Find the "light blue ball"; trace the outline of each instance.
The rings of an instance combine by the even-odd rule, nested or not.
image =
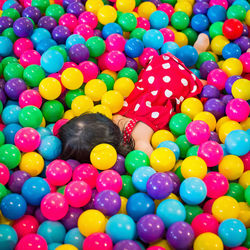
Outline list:
[[[5,125],[7,125],[13,123],[18,123],[19,121],[18,116],[19,118],[19,114],[21,110],[21,108],[19,106],[15,105],[10,105],[6,107],[5,107],[2,112],[2,120]]]
[[[238,59],[241,55],[241,49],[238,44],[232,43],[228,43],[230,44],[225,45],[222,51],[222,55],[225,60],[229,58],[236,58]]]
[[[63,244],[55,243],[50,243],[52,244],[48,244],[48,250],[57,250],[55,249],[61,245]]]
[[[105,40],[106,40],[109,35],[114,34],[118,34],[123,35],[123,31],[120,25],[116,23],[111,23],[104,25],[104,26],[102,30],[102,35]]]
[[[41,139],[46,136],[52,135],[51,131],[47,128],[42,127],[38,127],[40,128],[37,128],[37,131],[40,135]]]
[[[7,56],[11,55],[12,51],[13,44],[11,40],[7,37],[3,36],[0,36],[0,56],[6,57]]]
[[[17,243],[18,239],[16,231],[11,226],[3,224],[1,224],[0,227],[0,250],[13,250],[15,247]]]
[[[49,50],[44,53],[43,54],[41,58],[41,65],[44,70],[49,73],[55,73],[61,70],[62,66],[63,68],[64,61],[63,57],[61,53],[55,50]]]
[[[86,42],[85,40],[82,36],[77,34],[72,34],[74,35],[71,35],[67,38],[66,43],[66,49],[69,50],[71,46],[75,45],[76,44],[84,44],[84,46]]]
[[[179,159],[180,155],[180,150],[178,146],[175,142],[169,141],[164,141],[160,143],[157,147],[158,148],[162,148],[162,147],[170,149],[175,155],[176,159],[176,161]]]
[[[31,40],[35,47],[43,40],[51,39],[52,38],[50,33],[47,29],[43,28],[38,28],[34,30],[32,35],[31,36]]]
[[[197,78],[201,78],[200,71],[197,69],[190,69],[191,72],[194,73]]]
[[[64,241],[65,244],[69,244],[73,245],[79,249],[80,250],[82,249],[83,243],[85,239],[85,238],[80,232],[78,228],[74,228],[70,230],[69,230],[66,235]]]
[[[229,155],[229,153],[227,152],[225,144],[220,144],[223,150],[223,157],[227,155]]]
[[[156,29],[161,30],[159,29],[165,28],[167,27],[169,23],[169,19],[167,14],[165,12],[161,11],[157,11],[153,12],[150,16],[149,20],[151,28],[152,29]]]
[[[132,240],[135,238],[136,234],[136,225],[132,218],[130,216],[123,214],[116,214],[109,219],[106,225],[106,232],[111,238],[114,244],[120,241],[125,240]]]
[[[41,55],[45,52],[50,48],[53,46],[56,46],[57,44],[53,39],[49,38],[47,39],[45,39],[41,41],[37,44],[36,49]]]
[[[173,199],[168,199],[163,201],[162,201],[157,208],[156,213],[162,220],[167,228],[173,224],[180,221],[185,221],[186,216],[186,212],[185,208],[182,203],[177,200]]]
[[[247,12],[250,8],[250,4],[245,0],[238,0],[234,1],[232,5],[239,5],[243,7],[243,9],[244,7]]]
[[[50,130],[51,134],[53,134],[53,128],[55,124],[56,123],[52,123],[46,126],[46,128]]]
[[[161,54],[171,53],[171,54],[176,56],[176,54],[179,48],[180,48],[177,43],[173,42],[166,42],[166,44],[165,42],[161,48]]]
[[[8,124],[3,130],[4,131],[2,131],[5,137],[5,143],[8,144],[14,144],[14,139],[17,132],[22,128],[19,124],[15,123],[10,123],[12,124]]]
[[[189,67],[194,66],[198,59],[198,53],[196,49],[193,46],[187,45],[184,46],[178,49],[176,53],[176,57],[177,57],[184,63],[186,67]]]
[[[196,14],[198,15],[194,15],[191,20],[191,26],[194,30],[198,32],[202,32],[208,29],[209,25],[209,21],[206,15],[202,14]]]
[[[223,221],[220,225],[218,230],[218,234],[221,239],[222,240],[224,245],[228,247],[233,247],[240,246],[245,240],[247,235],[247,231],[245,226],[240,220],[231,218],[233,219],[228,219]]]
[[[208,9],[207,16],[209,20],[211,23],[220,22],[220,21],[223,22],[226,20],[226,9],[220,5],[216,5],[212,6]]]
[[[128,40],[127,39],[125,46],[125,51],[126,55],[132,58],[134,58],[138,57],[142,54],[144,49],[144,45],[142,41],[136,38],[132,38]]]
[[[157,50],[161,48],[164,42],[164,38],[162,34],[159,30],[153,29],[149,29],[151,30],[146,31],[144,35],[143,36],[143,42],[145,47],[148,47],[153,48]]]

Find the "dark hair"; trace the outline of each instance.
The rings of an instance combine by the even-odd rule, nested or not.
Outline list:
[[[67,160],[68,159],[74,159],[82,163],[89,163],[91,150],[97,145],[102,143],[106,143],[112,145],[116,150],[118,154],[125,156],[134,149],[134,143],[131,137],[129,143],[123,144],[123,136],[121,131],[117,125],[110,119],[103,115],[99,113],[86,113],[78,117],[73,118],[59,129],[59,137],[62,142],[62,150],[61,159]]]

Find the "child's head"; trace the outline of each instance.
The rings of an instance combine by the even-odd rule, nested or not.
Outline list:
[[[92,149],[97,145],[102,143],[106,143],[112,145],[116,149],[118,154],[125,156],[133,149],[133,141],[131,140],[129,144],[123,144],[123,137],[122,133],[117,125],[113,123],[114,122],[102,114],[96,113],[88,113],[74,118],[61,127],[59,131],[59,136],[62,142],[62,151],[61,158],[65,160],[70,159],[74,159],[82,163],[86,163],[90,162],[90,154]]]

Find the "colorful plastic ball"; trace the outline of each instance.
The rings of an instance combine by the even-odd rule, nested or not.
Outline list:
[[[225,47],[224,47],[222,51],[222,55],[224,59],[228,59],[234,57],[232,58],[236,58],[238,59],[241,55],[241,51],[240,47],[236,44],[232,43],[227,44]]]
[[[114,90],[110,90],[103,94],[101,101],[101,104],[105,106],[109,107],[112,113],[116,113],[121,110],[122,107],[124,102],[124,98],[123,97],[120,93],[120,92]]]
[[[250,190],[249,186],[245,189],[244,196],[244,197],[246,201],[248,204],[249,206],[250,202]]]
[[[165,141],[173,141],[175,140],[173,135],[170,131],[166,130],[159,130],[157,131],[153,134],[153,135],[151,139],[151,143],[154,149],[155,148],[162,142]]]
[[[11,174],[8,185],[9,189],[13,192],[17,193],[21,193],[21,189],[23,184],[24,184],[26,180],[30,178],[30,175],[26,172],[18,170],[19,171],[16,171],[12,174]]]
[[[90,56],[93,57],[98,57],[102,55],[105,51],[106,45],[105,47],[105,43],[103,39],[97,36],[92,36],[94,37],[89,38],[86,43],[86,47],[88,48]]]
[[[122,52],[118,51],[110,51],[105,58],[105,64],[107,68],[108,69],[112,71],[120,71],[126,64],[126,58],[124,54]]]
[[[105,41],[106,45],[107,52],[108,51],[116,50],[120,51],[124,51],[124,49],[126,42],[125,38],[121,35],[117,33],[109,35]]]
[[[207,80],[209,85],[213,85],[214,86],[218,89],[221,90],[225,88],[225,84],[228,78],[227,74],[220,69],[215,69],[211,71],[208,75]]]
[[[241,75],[243,71],[243,66],[240,60],[236,58],[230,58],[226,60],[225,60],[223,64],[222,65],[222,70],[229,76],[237,75]]]
[[[10,177],[10,173],[8,169],[5,165],[0,163],[0,183],[4,185],[8,182]]]
[[[249,59],[250,53],[248,52],[243,54],[239,57],[239,59],[241,62],[243,66],[243,72],[248,73],[250,73],[250,63]]]
[[[107,234],[103,233],[94,233],[90,235],[84,240],[83,245],[84,246],[80,246],[87,250],[93,249],[100,250],[109,250],[113,249],[113,244],[111,239]]]
[[[29,39],[25,38],[21,38],[17,40],[16,40],[13,46],[13,50],[16,56],[19,57],[20,57],[22,53],[28,50],[32,50],[34,48],[33,45],[33,44]]]
[[[209,26],[209,21],[206,15],[200,14],[196,14],[198,15],[194,15],[191,20],[191,26],[194,30],[198,32],[202,32],[206,30]]]
[[[224,47],[228,44],[229,44],[229,40],[225,37],[221,35],[219,35],[214,38],[213,39],[211,43],[211,48],[214,53],[218,55],[222,55],[222,51]]]
[[[97,79],[93,79],[93,80],[88,81],[86,85],[85,86],[84,91],[86,96],[90,97],[93,101],[100,101],[105,92],[107,92],[107,88],[105,83],[101,80]]]
[[[143,42],[145,47],[149,47],[158,50],[156,49],[160,49],[162,47],[164,40],[164,38],[161,32],[155,29],[151,29],[146,32],[143,37]]]
[[[48,122],[55,122],[62,118],[63,117],[64,109],[63,104],[57,100],[53,100],[51,101],[47,101],[43,104],[42,109],[41,108],[45,120]]]
[[[111,6],[106,5],[104,6],[99,9],[97,14],[98,20],[101,24],[106,25],[106,24],[115,22],[116,18],[117,18],[117,14],[115,8]]]
[[[248,94],[249,92],[249,80],[245,79],[240,79],[236,80],[233,84],[232,89],[232,94],[234,97],[235,98],[240,98],[247,101],[248,100],[250,99],[250,95]]]
[[[171,141],[164,141],[160,143],[157,147],[158,148],[168,148],[172,151],[174,152],[176,160],[178,160],[180,156],[180,150],[177,144]]]
[[[171,17],[171,23],[174,28],[178,30],[183,30],[187,28],[189,24],[190,20],[188,15],[184,12],[182,11],[178,11],[174,13],[173,14]]]
[[[11,249],[11,250],[15,248],[15,244],[16,245],[18,241],[18,237],[16,231],[13,229],[14,228],[8,225],[2,224],[0,226],[0,232],[1,237],[0,238],[1,248],[4,249]]]
[[[188,116],[192,119],[193,119],[195,115],[203,111],[203,106],[200,100],[196,98],[190,97],[192,98],[186,98],[188,99],[184,100],[181,106],[181,111],[182,113],[187,115]]]
[[[50,33],[47,29],[43,28],[39,28],[35,29],[31,36],[31,40],[35,47],[37,47],[38,44],[42,41],[44,41],[51,38],[51,34]]]
[[[212,98],[208,100],[207,101],[204,106],[204,110],[210,112],[214,115],[216,119],[219,119],[224,116],[225,110],[225,104],[220,100],[216,98]]]
[[[113,89],[120,92],[125,98],[128,97],[133,90],[135,86],[133,81],[129,78],[125,77],[122,77],[120,78],[115,81]]]
[[[121,176],[122,182],[122,188],[120,192],[119,193],[120,196],[123,197],[127,198],[127,199],[132,195],[136,193],[137,191],[133,185],[132,181],[132,177],[129,175],[123,175]]]
[[[142,246],[142,244],[140,242],[132,240],[121,240],[123,241],[118,241],[120,242],[116,243],[113,249],[116,250],[127,248],[128,249],[140,250]]]
[[[22,128],[18,123],[11,123],[7,125],[6,125],[3,130],[1,134],[5,137],[4,138],[5,144],[15,144],[14,141],[15,136],[18,131]]]
[[[125,51],[126,55],[132,58],[134,58],[138,57],[142,54],[144,49],[144,45],[142,41],[136,38],[132,38],[128,40],[125,45]]]
[[[81,95],[79,96],[78,96],[72,101],[71,108],[75,116],[78,116],[86,112],[91,110],[94,106],[93,102],[90,97]]]
[[[22,92],[27,89],[27,87],[25,83],[22,79],[17,78],[13,78],[9,80],[8,80],[5,85],[4,88],[6,94],[9,98],[13,100],[17,100]]]
[[[104,39],[107,39],[108,36],[112,34],[117,34],[115,33],[122,35],[123,35],[123,31],[120,25],[116,23],[110,23],[106,25],[105,25],[102,30],[102,35]]]
[[[245,19],[246,15],[246,11],[244,7],[240,5],[236,4],[238,5],[232,5],[228,8],[227,13],[227,18],[230,19],[237,19],[241,21],[243,21]]]
[[[73,228],[67,232],[65,236],[64,243],[66,244],[70,244],[78,248],[82,248],[85,238],[80,232],[78,228]]]
[[[29,234],[27,235],[26,235],[22,238],[20,240],[16,246],[16,250],[44,250],[48,249],[47,243],[46,243],[45,239],[41,236],[37,234]]]
[[[164,28],[168,26],[169,20],[168,15],[164,12],[160,10],[158,10],[156,11],[151,14],[149,18],[150,24],[152,29],[156,29],[161,30],[159,29]]]
[[[151,2],[145,2],[141,3],[138,7],[138,14],[139,16],[144,18],[149,19],[150,15],[157,10],[156,6]]]
[[[198,53],[195,48],[189,45],[187,45],[178,49],[176,53],[176,57],[178,57],[187,67],[191,67],[192,66],[197,62],[198,58]]]
[[[66,48],[69,49],[74,45],[77,44],[85,44],[85,40],[82,36],[77,34],[72,34],[74,35],[71,35],[67,38],[66,43]]]
[[[4,79],[7,81],[13,78],[22,78],[22,76],[24,69],[19,63],[10,63],[6,65],[3,72]]]
[[[37,65],[41,65],[40,64],[41,55],[35,50],[28,50],[23,53],[22,54],[20,57],[20,64],[25,68],[33,64]],[[43,79],[45,77],[44,75]],[[37,86],[39,84],[38,82]],[[37,73],[38,75],[38,72]],[[28,83],[29,85],[29,82]]]
[[[15,105],[8,105],[8,106],[4,108],[1,117],[2,115],[2,120],[5,125],[7,125],[13,123],[18,123],[18,117],[20,113],[21,110],[19,106]]]
[[[195,239],[194,244],[194,250],[208,250],[212,249],[217,250],[222,250],[224,249],[222,240],[215,234],[208,232],[206,233],[201,234]],[[223,6],[222,8],[224,9]]]
[[[201,112],[196,115],[195,116],[193,119],[194,121],[199,120],[204,121],[209,127],[210,131],[214,131],[216,126],[216,120],[213,114],[212,114],[208,112],[204,111],[205,112]],[[204,94],[205,90],[203,93],[204,96],[205,92]],[[212,90],[212,87],[211,88]]]
[[[55,73],[59,71],[62,68],[64,61],[63,57],[61,53],[55,50],[48,50],[42,55],[41,60],[41,65],[44,70],[49,73]]]
[[[245,200],[244,195],[244,191],[245,191],[243,187],[240,184],[236,183],[231,183],[230,182],[228,191],[226,195],[229,196],[233,197],[235,199],[239,202],[243,202]]]
[[[169,42],[174,42],[175,38],[174,32],[171,30],[167,28],[161,28],[160,31],[163,35],[164,39],[164,43]]]
[[[8,169],[12,169],[16,167],[20,162],[21,158],[21,156],[20,152],[16,146],[9,144],[5,144],[0,147],[0,162],[8,167]]]
[[[117,1],[116,2],[116,6],[118,11],[125,12],[132,12],[134,10],[136,3],[136,1],[134,0],[128,0],[130,1],[123,0],[119,0]]]
[[[226,109],[226,113],[229,119],[239,122],[246,120],[249,115],[250,109],[249,111],[249,107],[248,102],[242,99],[237,98],[232,100],[227,104]]]
[[[80,88],[83,82],[83,76],[80,70],[75,68],[69,68],[65,70],[64,70],[61,76],[61,81],[64,87],[68,89],[73,90]]]
[[[40,108],[42,104],[42,98],[39,93],[40,92],[31,89],[23,91],[19,97],[19,104],[21,108],[23,108],[27,106],[34,106],[38,108]]]
[[[249,185],[249,181],[250,171],[248,170],[244,172],[241,176],[239,180],[239,184],[246,189]]]
[[[31,35],[33,31],[33,25],[30,19],[29,19],[25,17],[19,17],[13,24],[13,29],[15,33],[18,37],[23,37],[21,38],[27,37]]]

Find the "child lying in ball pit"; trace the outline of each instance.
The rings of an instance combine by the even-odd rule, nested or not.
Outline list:
[[[140,72],[139,79],[130,95],[125,99],[123,107],[118,113],[113,116],[112,120],[101,114],[97,113],[88,113],[74,118],[61,127],[59,131],[59,136],[62,142],[63,148],[61,158],[66,160],[71,158],[77,160],[82,163],[91,161],[89,159],[91,150],[98,144],[105,143],[112,145],[116,149],[119,154],[125,156],[134,149],[144,151],[149,157],[153,150],[150,141],[154,132],[160,129],[166,129],[170,119],[175,113],[180,111],[180,104],[187,98],[196,96],[200,93],[204,84],[177,58],[168,52],[167,54],[151,58],[146,68]],[[194,46],[199,53],[206,51],[209,45],[209,38],[204,34],[200,34]]]

